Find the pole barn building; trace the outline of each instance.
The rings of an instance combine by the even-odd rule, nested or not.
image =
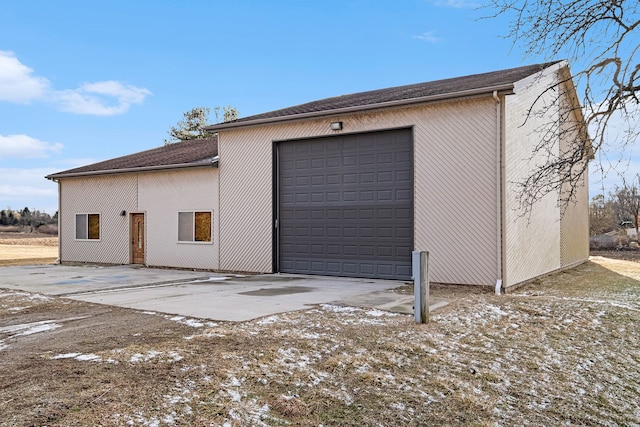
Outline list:
[[[559,191],[552,191],[537,202],[524,217],[518,207],[518,186],[549,153],[532,153],[541,136],[540,130],[561,120],[560,129],[572,129],[583,122],[567,63],[562,61],[470,76],[339,96],[210,126],[217,138],[183,142],[47,176],[59,183],[60,261],[116,264],[139,263],[147,265],[265,273],[272,272],[410,280],[412,249],[430,252],[430,278],[433,282],[511,287],[544,274],[576,265],[588,260],[588,189],[586,172],[575,194],[575,202],[563,208]],[[551,151],[557,156],[566,151],[577,135],[557,130]],[[549,105],[542,114],[529,114],[535,103]]]

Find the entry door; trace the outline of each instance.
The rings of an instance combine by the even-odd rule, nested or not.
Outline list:
[[[145,231],[144,222],[144,214],[132,214],[131,219],[131,226],[132,264],[144,264],[145,260],[145,242],[144,229]]]
[[[411,253],[413,246],[413,188],[412,133],[410,129],[396,130],[285,142],[278,143],[278,150],[279,272],[408,280],[411,276]]]

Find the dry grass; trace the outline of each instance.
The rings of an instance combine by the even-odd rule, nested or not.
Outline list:
[[[640,421],[640,340],[636,329],[640,318],[640,263],[597,258],[579,268],[548,277],[506,296],[480,293],[460,297],[433,316],[430,325],[414,325],[412,316],[330,305],[240,323],[222,322],[190,323],[158,313],[146,313],[0,290],[0,316],[10,325],[49,320],[58,327],[27,335],[0,331],[0,390],[0,425],[101,426],[280,425],[441,425],[464,426],[523,425],[639,425]]]
[[[58,247],[58,237],[55,237],[43,235],[37,235],[18,233],[0,233],[0,245],[5,246],[5,245],[10,246],[16,245],[23,246],[31,246],[54,247]]]
[[[58,257],[58,238],[49,236],[25,233],[0,233],[0,266],[34,265],[35,264],[49,264],[54,262]]]

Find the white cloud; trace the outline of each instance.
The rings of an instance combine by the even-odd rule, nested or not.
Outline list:
[[[6,101],[18,103],[28,103],[33,100],[40,98],[49,90],[50,84],[46,78],[40,77],[33,75],[33,70],[20,62],[12,51],[4,51],[0,50],[0,101]]]
[[[437,43],[443,39],[440,38],[435,36],[435,30],[430,30],[432,31],[425,32],[420,35],[416,35],[412,37],[414,38],[432,43]]]
[[[58,153],[63,147],[63,145],[59,143],[52,143],[41,141],[24,134],[20,134],[16,135],[10,135],[6,136],[0,135],[0,159],[13,158],[37,158],[46,157],[51,153]]]
[[[43,177],[56,171],[52,169],[42,168],[27,169],[13,168],[0,168],[0,174],[3,178],[0,187],[0,198],[4,205],[1,209],[7,208],[18,209],[25,207],[34,208],[52,214],[57,210],[57,185]]]
[[[481,6],[481,4],[477,2],[470,0],[435,0],[431,2],[436,6],[445,7],[456,8],[460,9],[465,8],[477,8]]]
[[[69,112],[79,114],[101,115],[104,116],[126,113],[132,104],[140,104],[147,96],[152,94],[149,90],[129,85],[124,85],[116,81],[104,81],[106,82],[89,83],[81,85],[78,89],[72,90],[57,91],[53,92],[51,97],[53,102],[58,105],[61,111]]]
[[[28,103],[34,100],[39,100],[51,103],[59,110],[72,113],[105,116],[120,114],[127,112],[131,105],[142,103],[146,97],[152,95],[148,89],[124,84],[117,81],[105,81],[81,84],[78,88],[58,90],[54,89],[46,78],[34,75],[34,70],[24,65],[16,58],[14,53],[9,51],[0,51],[0,101],[5,101],[19,103]]]

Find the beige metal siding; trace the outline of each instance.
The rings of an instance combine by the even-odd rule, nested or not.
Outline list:
[[[585,173],[581,182],[574,190],[576,191],[574,202],[569,203],[561,219],[560,230],[561,228],[561,264],[563,267],[573,265],[587,260],[589,255],[589,217],[588,213],[589,207],[588,173]],[[576,121],[580,119],[575,115],[575,110],[572,109],[572,104],[563,104],[562,108],[568,108],[572,119],[563,124],[563,138],[561,142],[561,152],[568,152],[573,148],[569,145],[576,140],[578,127],[576,125]],[[565,90],[572,90],[572,88],[565,86]],[[569,191],[566,187],[564,191]]]
[[[219,135],[220,167],[220,269],[265,272],[272,272],[272,174],[272,142],[336,134],[329,126],[331,121],[343,121],[343,133],[362,132],[413,126],[414,144],[415,230],[414,240],[416,249],[430,251],[430,277],[434,282],[492,285],[497,278],[497,244],[496,205],[497,201],[496,132],[495,104],[491,96],[477,99],[401,108],[377,112],[346,115],[338,117],[222,131]]]
[[[589,254],[589,243],[588,204],[589,198],[587,176],[583,177],[583,185],[577,188],[576,202],[568,205],[562,218],[560,226],[561,230],[561,263],[562,267],[574,265],[588,260]]]
[[[504,229],[506,240],[505,279],[503,283],[507,287],[560,268],[560,210],[558,204],[558,191],[552,191],[534,205],[530,213],[525,216],[518,206],[518,195],[521,190],[517,184],[527,177],[536,167],[546,160],[546,153],[542,151],[535,153],[531,153],[538,141],[540,130],[558,118],[558,111],[551,111],[544,118],[533,114],[525,121],[528,111],[547,86],[557,83],[557,76],[555,72],[549,71],[546,75],[529,77],[517,83],[515,87],[516,95],[506,96],[505,153],[505,204],[506,208]],[[555,96],[553,92],[549,92],[540,99],[536,105],[549,101]],[[554,154],[558,154],[559,142],[551,149]]]
[[[138,186],[139,201],[138,210],[145,213],[146,239],[146,264],[150,266],[162,266],[209,269],[218,269],[218,187],[217,170],[212,168],[199,168],[201,169],[182,170],[169,172],[140,174]],[[212,243],[178,243],[178,211],[191,211],[189,210],[213,211],[213,220]]]
[[[65,262],[84,262],[118,264],[125,264],[129,262],[129,217],[120,215],[122,210],[133,211],[137,209],[137,177],[131,174],[99,177],[62,179],[60,187],[61,195],[60,217],[61,231],[61,260]],[[75,239],[75,217],[76,213],[100,213],[100,240],[92,241],[79,241]]]
[[[66,262],[82,262],[116,264],[128,264],[130,260],[130,213],[145,213],[145,261],[146,265],[212,269],[217,269],[219,265],[218,204],[218,173],[216,168],[207,167],[187,170],[157,172],[62,179],[60,185],[61,261]],[[213,211],[213,243],[177,243],[177,216],[179,210],[194,210]],[[75,217],[76,213],[100,213],[100,241],[79,241],[75,239]],[[126,216],[119,215],[123,210],[127,212]]]

